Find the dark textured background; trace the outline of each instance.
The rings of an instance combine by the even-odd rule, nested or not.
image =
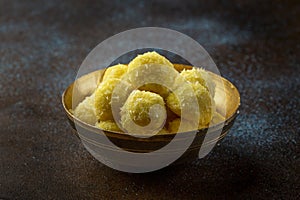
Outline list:
[[[300,8],[299,1],[224,1],[171,1],[84,1],[6,1],[0,0],[0,173],[0,199],[88,199],[92,198],[115,199],[172,199],[299,199],[300,170],[299,149],[300,133],[299,125],[300,51]],[[232,81],[240,89],[242,104],[240,113],[232,130],[220,144],[205,158],[186,165],[174,167],[148,174],[128,174],[112,170],[94,159],[84,148],[78,138],[71,134],[71,128],[63,112],[60,100],[61,93],[74,79],[78,68],[89,51],[100,42],[118,32],[142,26],[157,26],[170,28],[183,32],[200,42],[208,51],[217,64],[223,76]]]

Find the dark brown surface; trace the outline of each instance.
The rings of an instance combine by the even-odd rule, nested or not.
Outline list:
[[[284,1],[239,1],[211,1],[180,3],[178,1],[154,2],[130,1],[130,3],[109,1],[104,2],[96,1],[0,1],[0,177],[0,199],[121,199],[173,199],[299,199],[299,152],[299,113],[300,31],[300,7],[297,1],[280,3]],[[81,143],[71,132],[71,128],[63,112],[60,100],[61,92],[75,79],[76,71],[87,54],[97,44],[108,37],[121,31],[142,26],[160,26],[174,29],[189,35],[201,43],[209,52],[217,64],[223,76],[232,81],[240,89],[242,102],[241,113],[231,131],[221,143],[205,158],[186,165],[174,167],[148,174],[128,174],[115,171],[103,165],[92,157],[84,148]]]

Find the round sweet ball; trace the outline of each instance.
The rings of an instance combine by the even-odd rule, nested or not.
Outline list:
[[[113,120],[113,116],[111,106],[111,98],[115,87],[120,81],[120,79],[112,78],[100,83],[95,92],[95,99],[94,103],[96,116],[99,121]]]
[[[116,78],[120,79],[127,71],[127,66],[122,64],[117,64],[119,65],[115,65],[110,67],[106,69],[102,79],[102,83],[103,82],[107,80],[112,78]]]
[[[140,90],[148,91],[156,93],[160,95],[164,98],[168,97],[169,92],[168,88],[162,85],[156,83],[158,82],[155,82],[159,79],[164,81],[168,81],[169,76],[167,73],[164,77],[164,73],[161,72],[162,69],[158,67],[151,66],[147,66],[145,65],[154,64],[159,64],[168,67],[174,68],[173,64],[166,58],[162,56],[154,51],[152,52],[148,52],[141,55],[139,55],[131,61],[128,65],[128,72],[134,73],[128,76],[132,76],[129,78],[132,83],[135,84],[142,82],[146,79],[151,79],[153,83],[146,83],[139,87]],[[173,80],[169,80],[169,82],[173,82]],[[132,71],[135,70],[137,71]]]
[[[96,114],[95,116],[94,98],[94,94],[90,96],[85,98],[82,102],[78,104],[78,105],[75,109],[73,113],[75,117],[86,123],[87,123],[91,125],[95,125],[95,124],[97,121]]]
[[[182,87],[189,87],[189,85],[185,84],[185,86],[182,86],[176,90],[176,93],[171,93],[167,98],[167,102],[166,100],[167,105],[170,109],[172,111],[178,115],[183,117],[182,113],[180,112],[183,110],[187,110],[187,112],[184,116],[188,119],[192,119],[196,116],[198,109],[200,115],[199,120],[199,126],[204,126],[209,124],[212,118],[213,108],[213,101],[207,89],[204,87],[199,83],[189,84],[192,88],[194,93],[193,94],[185,91],[187,89]],[[194,96],[195,96],[197,100],[196,104],[194,104],[191,100],[193,95]],[[197,107],[194,106],[199,106],[197,110]]]
[[[215,84],[210,74],[205,70],[201,68],[195,68],[188,70],[183,70],[180,74],[185,80],[193,84],[194,83],[199,83],[203,86],[208,90],[212,97],[214,97],[215,91]]]
[[[153,52],[149,52],[139,55],[132,60],[128,65],[128,71],[131,71],[136,68],[146,64],[159,64],[171,67],[173,68],[174,67],[173,65],[168,59],[154,51]]]
[[[148,126],[150,130],[160,130],[163,126],[165,122],[166,118],[166,113],[165,104],[163,99],[160,95],[150,92],[134,90],[129,96],[121,109],[121,124],[128,132],[135,133],[142,127]]]
[[[109,120],[105,121],[101,121],[96,123],[96,127],[97,127],[103,130],[115,132],[119,132],[119,133],[123,132],[118,125],[114,120]]]

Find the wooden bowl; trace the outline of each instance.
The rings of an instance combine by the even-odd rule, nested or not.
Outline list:
[[[105,70],[99,70],[83,76],[78,79],[67,88],[62,95],[62,103],[66,114],[71,125],[75,131],[72,132],[79,137],[77,129],[81,129],[88,133],[88,136],[79,136],[87,148],[87,144],[95,145],[99,148],[114,151],[116,150],[105,144],[101,144],[101,137],[106,137],[114,144],[124,150],[131,152],[145,153],[157,150],[169,143],[174,137],[176,133],[173,133],[157,135],[147,138],[134,137],[127,134],[101,130],[78,119],[70,112],[72,105],[76,105],[93,92],[101,80],[103,73],[104,75]],[[185,152],[174,164],[188,161],[192,161],[198,158],[198,152],[202,146],[214,144],[222,139],[228,132],[230,128],[231,128],[238,113],[238,109],[240,104],[240,96],[236,87],[227,80],[213,73],[209,72],[211,76],[216,84],[215,95],[215,99],[217,110],[224,104],[226,109],[224,116],[225,120],[211,126],[208,133],[208,128],[198,129],[196,136],[193,135],[194,139],[192,143]],[[179,64],[174,64],[175,68],[179,71],[192,68],[191,66]],[[213,134],[218,131],[222,133],[215,137],[211,137],[209,141],[203,142],[206,134]],[[191,134],[187,132],[185,133],[177,133],[185,136],[179,139],[183,140],[191,136]],[[77,93],[76,102],[74,102],[73,94],[74,90]],[[94,136],[99,137],[96,143],[94,137]],[[129,165],[126,163],[118,163],[121,165]],[[166,153],[172,153],[171,151]]]

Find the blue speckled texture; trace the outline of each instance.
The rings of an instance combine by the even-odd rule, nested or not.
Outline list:
[[[300,33],[300,6],[298,1],[238,1],[186,1],[182,3],[177,0],[169,1],[77,1],[4,1],[0,2],[0,174],[0,199],[167,199],[300,199],[300,161],[299,156],[300,128],[300,102],[299,98],[300,78]],[[223,76],[233,82],[240,90],[242,104],[239,115],[232,129],[223,141],[219,143],[209,155],[203,159],[181,166],[171,167],[151,174],[128,174],[115,171],[103,165],[92,157],[72,133],[61,105],[60,98],[62,91],[75,79],[76,71],[87,54],[97,44],[108,37],[121,31],[142,26],[157,26],[171,28],[187,34],[201,43],[208,51],[217,64]]]

